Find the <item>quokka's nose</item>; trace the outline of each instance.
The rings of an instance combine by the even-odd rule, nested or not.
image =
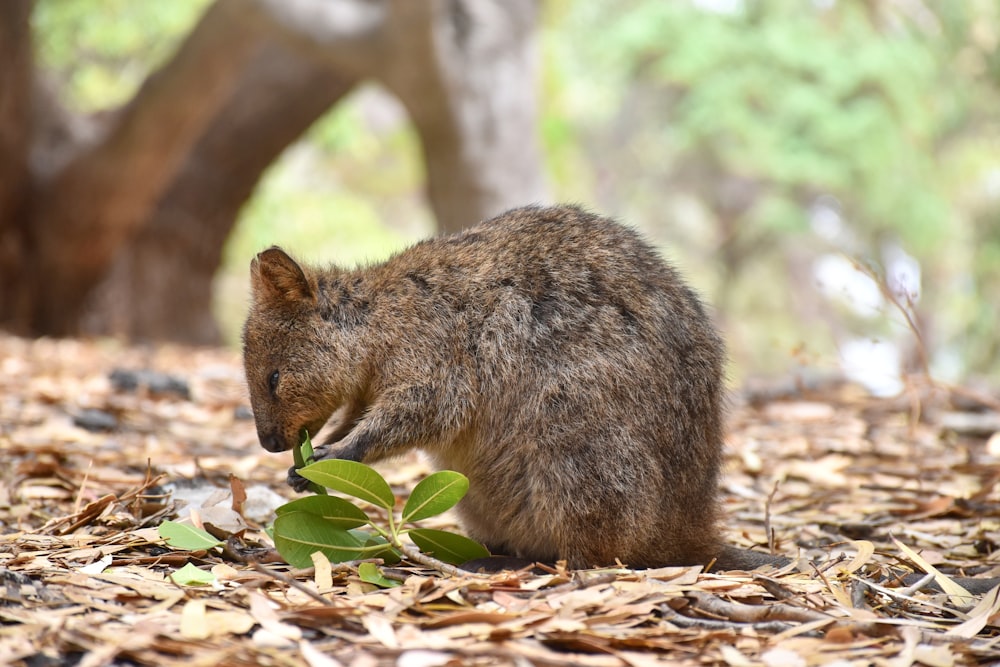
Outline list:
[[[283,440],[275,433],[266,434],[260,435],[259,439],[264,449],[271,452],[281,452],[287,449]]]

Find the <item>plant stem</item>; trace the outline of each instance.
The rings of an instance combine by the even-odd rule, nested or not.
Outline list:
[[[399,543],[399,529],[396,525],[393,512],[390,508],[387,512],[389,528],[389,533],[391,534],[391,538],[387,536],[387,540],[388,539],[393,543]]]
[[[429,555],[422,552],[417,548],[409,544],[405,544],[401,541],[397,539],[392,545],[403,553],[412,562],[429,567],[449,576],[458,577],[489,578],[491,575],[482,573],[465,571],[456,566],[437,559]]]

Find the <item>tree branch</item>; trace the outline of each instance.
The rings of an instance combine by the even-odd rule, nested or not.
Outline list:
[[[133,100],[120,111],[106,138],[80,154],[49,182],[43,184],[36,201],[37,218],[32,226],[31,251],[36,260],[33,329],[58,335],[71,333],[86,295],[102,277],[115,253],[141,224],[221,104],[262,39],[264,23],[239,0],[219,0],[212,5],[169,63],[147,80]],[[122,188],[122,174],[128,174],[128,188]]]
[[[124,335],[133,340],[167,339],[195,344],[218,344],[221,338],[211,311],[211,281],[221,261],[222,248],[236,221],[239,210],[248,199],[262,174],[278,155],[354,86],[355,81],[317,61],[303,57],[273,42],[261,49],[240,77],[236,89],[184,161],[173,182],[150,215],[149,220],[116,258],[107,276],[96,289],[95,307],[84,316],[83,330],[88,333]]]
[[[267,15],[276,27],[281,29],[285,38],[329,63],[358,77],[368,76],[375,69],[386,40],[384,29],[387,22],[391,4],[390,0],[253,0],[259,9]],[[408,0],[421,5],[425,0]]]
[[[537,22],[538,0],[255,0],[282,28],[285,39],[339,69],[380,81],[402,100],[420,136],[428,173],[428,195],[441,229],[452,232],[520,204],[548,201],[537,130],[534,29]],[[328,20],[335,15],[344,19],[340,24]]]
[[[509,0],[414,3],[396,0],[390,32],[392,44],[406,51],[388,59],[386,69],[377,74],[407,107],[421,137],[428,173],[428,196],[442,230],[455,231],[517,205],[547,202],[548,196],[537,130],[535,27],[538,8],[537,0]]]

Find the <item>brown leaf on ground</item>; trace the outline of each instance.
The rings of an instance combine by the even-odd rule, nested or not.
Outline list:
[[[360,580],[355,567],[325,564],[306,570],[241,562],[245,545],[270,544],[258,521],[248,517],[237,541],[210,552],[174,551],[160,541],[155,526],[188,510],[173,495],[184,481],[226,500],[214,506],[240,517],[253,489],[262,485],[286,497],[288,457],[266,453],[257,443],[237,356],[229,351],[124,347],[109,343],[0,338],[0,664],[151,665],[425,665],[468,664],[636,666],[665,663],[678,665],[967,664],[1000,661],[1000,605],[996,592],[971,598],[900,585],[889,568],[921,565],[944,576],[1000,574],[1000,504],[995,412],[965,413],[948,403],[946,395],[917,388],[905,401],[876,401],[835,383],[811,395],[777,394],[732,409],[724,488],[733,544],[766,547],[800,560],[798,566],[770,573],[703,573],[697,568],[499,574],[488,578],[440,577],[412,565],[393,568],[404,585],[384,591]],[[429,467],[416,455],[381,469],[403,498]],[[207,585],[170,577],[188,563],[215,576]],[[427,525],[454,528],[447,516]]]

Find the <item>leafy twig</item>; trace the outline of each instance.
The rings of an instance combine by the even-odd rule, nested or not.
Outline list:
[[[395,546],[411,561],[430,568],[452,577],[470,576],[480,578],[489,578],[490,574],[481,574],[477,572],[471,572],[463,570],[456,566],[442,561],[422,552],[414,546],[400,542]]]
[[[326,459],[298,469],[300,475],[314,484],[360,499],[387,512],[386,525],[376,522],[363,510],[345,499],[335,496],[314,496],[298,499],[278,508],[273,530],[275,546],[288,563],[302,567],[308,566],[312,552],[321,551],[332,563],[372,556],[392,559],[404,555],[410,560],[450,576],[464,574],[454,565],[489,556],[489,552],[481,545],[465,537],[444,531],[412,527],[411,523],[442,513],[455,505],[468,491],[468,479],[454,471],[439,471],[422,480],[413,490],[399,515],[394,512],[396,499],[390,486],[373,468],[357,462],[337,459]],[[309,456],[299,454],[295,460],[308,460]],[[416,546],[404,541],[402,536],[408,536]],[[302,446],[305,451],[308,447],[308,438]],[[358,529],[367,526],[368,532]]]

